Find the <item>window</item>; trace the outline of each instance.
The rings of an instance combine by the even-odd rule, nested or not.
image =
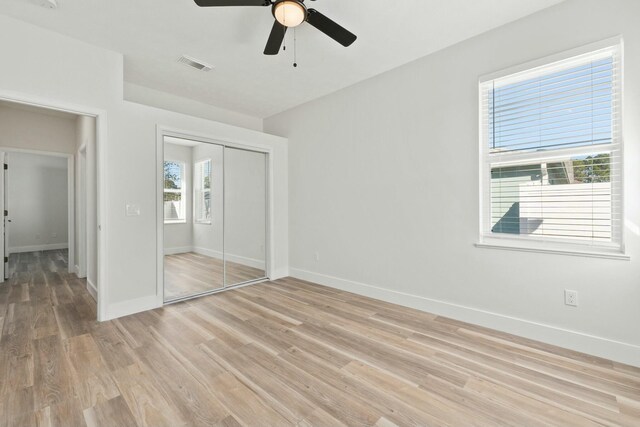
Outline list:
[[[195,164],[194,208],[195,216],[195,222],[202,224],[211,224],[211,184],[212,176],[211,159],[200,161]]]
[[[589,247],[596,251],[622,252],[622,151],[620,110],[621,106],[621,80],[619,46],[614,46],[499,78],[481,82],[481,165],[482,208],[481,241],[496,243],[512,239],[511,246],[559,249]]]
[[[185,164],[180,162],[172,161],[164,161],[164,217],[165,223],[181,223],[186,222],[185,201]]]

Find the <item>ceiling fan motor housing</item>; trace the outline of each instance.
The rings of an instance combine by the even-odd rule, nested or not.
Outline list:
[[[307,9],[302,0],[276,0],[273,4],[272,9],[272,13],[275,19],[281,24],[289,28],[297,26],[306,21],[308,13]]]

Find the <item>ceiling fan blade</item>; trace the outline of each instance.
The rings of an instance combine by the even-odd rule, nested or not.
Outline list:
[[[264,51],[264,55],[276,55],[278,54],[287,30],[287,27],[283,26],[276,20],[275,20]]]
[[[351,45],[358,37],[352,33],[316,10],[314,9],[308,9],[308,13],[307,22],[339,43],[346,47]]]
[[[194,0],[197,5],[201,7],[207,7],[230,6],[271,6],[271,2],[268,0]]]

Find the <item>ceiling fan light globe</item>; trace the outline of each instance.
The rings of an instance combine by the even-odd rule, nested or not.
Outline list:
[[[276,3],[274,6],[273,13],[276,20],[284,26],[291,28],[299,25],[306,20],[307,14],[307,10],[303,4],[294,0],[284,0]]]

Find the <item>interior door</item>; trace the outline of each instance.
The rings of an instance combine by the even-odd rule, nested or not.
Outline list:
[[[3,170],[3,204],[4,218],[3,216],[4,230],[3,236],[4,244],[4,278],[9,279],[9,263],[8,261],[10,253],[9,248],[9,238],[11,218],[9,215],[8,198],[9,191],[8,188],[9,179],[8,166],[8,155],[4,152],[2,156]]]
[[[4,260],[8,260],[8,254],[6,238],[7,208],[6,204],[7,196],[7,188],[5,156],[5,152],[0,152],[0,164],[2,168],[2,173],[0,173],[0,212],[3,216],[0,222],[0,259],[2,267],[0,274],[0,283],[4,282],[8,272],[8,263]]]

